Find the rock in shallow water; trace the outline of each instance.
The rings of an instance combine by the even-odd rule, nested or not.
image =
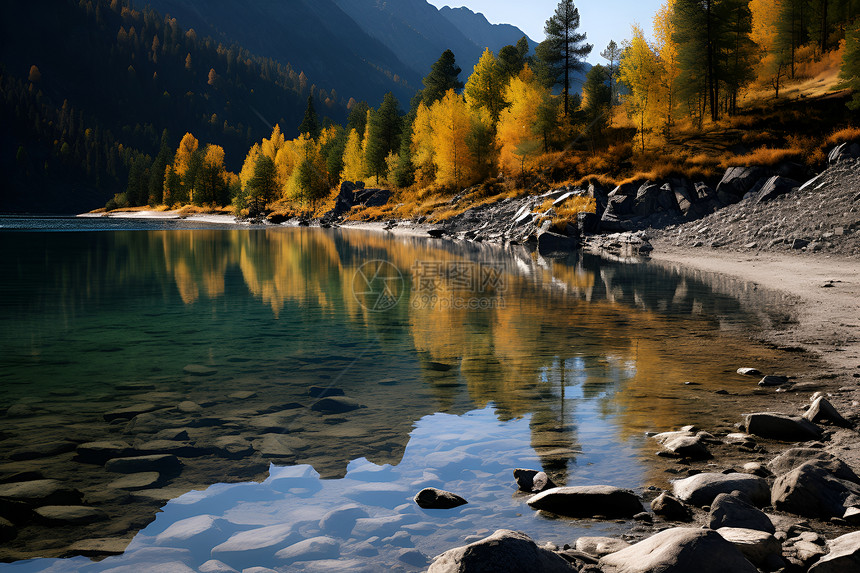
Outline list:
[[[346,413],[357,409],[366,407],[353,399],[340,396],[333,396],[322,398],[311,406],[311,410],[327,414]]]
[[[450,509],[468,503],[465,499],[458,495],[451,492],[430,487],[423,489],[415,495],[414,500],[419,506],[425,509]]]
[[[107,519],[108,515],[103,511],[93,507],[65,505],[39,507],[35,511],[40,519],[51,524],[60,525],[83,525]]]
[[[510,573],[521,573],[525,571],[534,571],[544,573],[570,573],[574,571],[565,559],[549,550],[538,547],[532,539],[524,533],[510,530],[500,529],[488,537],[465,546],[449,550],[436,557],[426,573],[475,573],[479,572]]]
[[[545,472],[536,470],[518,468],[513,470],[514,478],[520,491],[532,493],[538,493],[545,490],[557,487],[547,475]]]
[[[758,573],[758,569],[746,559],[740,551],[716,532],[711,530],[688,528],[672,528],[661,532],[630,547],[603,557],[599,563],[601,570],[607,573],[650,573],[654,572],[667,573]]]
[[[786,441],[802,441],[819,440],[822,436],[822,430],[814,424],[798,416],[793,416],[777,412],[759,412],[745,415],[744,423],[746,432],[763,437]]]
[[[611,486],[597,485],[593,486],[577,486],[559,487],[547,490],[534,496],[528,500],[528,505],[533,508],[573,517],[591,517],[595,516],[616,517],[630,517],[641,512],[643,508],[640,500],[632,491]]]
[[[710,505],[717,496],[722,493],[730,493],[736,490],[743,492],[757,507],[767,505],[770,500],[770,489],[766,481],[762,478],[748,474],[736,473],[725,474],[719,473],[702,473],[673,482],[673,493],[680,500],[698,506]]]

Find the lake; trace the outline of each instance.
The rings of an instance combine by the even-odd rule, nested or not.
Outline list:
[[[511,477],[514,467],[544,469],[558,485],[606,484],[631,488],[665,487],[678,471],[654,454],[658,446],[644,434],[690,424],[728,431],[740,414],[733,395],[750,389],[751,381],[734,373],[738,366],[778,364],[777,351],[751,341],[750,332],[786,317],[746,300],[752,290],[649,264],[612,262],[580,252],[563,259],[543,259],[527,247],[436,240],[374,231],[306,228],[236,228],[183,222],[0,218],[0,459],[0,493],[15,484],[45,480],[81,511],[35,510],[52,499],[0,506],[0,514],[14,524],[3,530],[0,570],[20,571],[215,571],[214,559],[235,569],[265,567],[279,571],[417,571],[435,555],[503,528],[522,530],[541,542],[570,543],[580,535],[619,534],[631,523],[563,518],[531,510]],[[420,489],[431,486],[454,491],[470,503],[451,510],[422,510],[411,499]],[[112,459],[159,456],[124,465]]]

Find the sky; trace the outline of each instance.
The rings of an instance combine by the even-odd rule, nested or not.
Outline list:
[[[621,41],[630,37],[630,26],[635,22],[640,24],[647,37],[651,36],[653,16],[665,0],[574,0],[574,5],[578,8],[580,15],[580,31],[587,33],[587,42],[594,45],[591,54],[587,59],[592,64],[607,63],[598,55],[612,39],[620,45]],[[507,23],[517,26],[536,42],[540,42],[545,38],[543,30],[545,22],[554,12],[559,0],[428,0],[430,4],[438,7],[447,6],[455,7],[466,6],[474,12],[481,12],[492,23]]]

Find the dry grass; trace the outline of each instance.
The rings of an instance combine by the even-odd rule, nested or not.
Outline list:
[[[538,225],[543,224],[547,219],[551,220],[552,228],[560,232],[564,231],[568,223],[575,224],[578,213],[585,212],[592,213],[596,213],[596,203],[595,199],[588,197],[577,196],[572,197],[557,205],[553,205],[554,200],[548,199],[532,213],[539,214],[545,214],[552,208],[553,214],[549,216],[543,216],[538,219]]]
[[[860,127],[848,127],[835,130],[825,138],[825,144],[829,146],[834,146],[845,142],[860,141]]]

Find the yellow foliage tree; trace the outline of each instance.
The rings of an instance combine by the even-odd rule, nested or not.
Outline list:
[[[250,149],[244,161],[238,177],[242,191],[246,189],[248,184],[253,177],[257,159],[261,153],[261,148],[260,144],[254,144]]]
[[[499,149],[499,161],[501,169],[508,173],[516,173],[524,170],[530,158],[535,157],[542,145],[543,138],[536,128],[538,121],[538,111],[546,101],[548,90],[541,85],[527,64],[520,73],[510,81],[504,92],[504,98],[510,105],[501,112],[497,127],[496,142]]]
[[[199,146],[198,140],[190,133],[186,133],[183,137],[178,148],[174,158],[174,168],[176,172],[180,177],[184,177],[188,171],[193,157]]]
[[[465,98],[470,107],[474,109],[486,109],[492,118],[493,122],[497,121],[502,110],[506,104],[503,98],[504,85],[502,85],[503,77],[498,61],[493,52],[486,48],[478,63],[474,67],[473,72],[465,83],[464,94]]]
[[[659,124],[659,114],[655,113],[659,96],[658,88],[662,81],[662,67],[658,56],[645,39],[644,34],[640,26],[633,24],[632,29],[632,38],[625,47],[619,66],[619,79],[629,88],[630,93],[625,96],[628,112],[635,120],[642,149],[644,153],[646,140],[646,133],[652,132],[654,125]]]
[[[471,111],[462,97],[452,89],[447,91],[443,98],[433,104],[430,111],[433,134],[432,139],[435,150],[434,161],[436,168],[436,182],[441,185],[454,185],[458,187],[469,184],[473,180],[475,173],[475,161],[467,142],[473,126]]]
[[[430,109],[422,102],[418,107],[412,129],[412,143],[413,163],[416,169],[416,180],[419,186],[427,186],[435,180],[436,166],[434,159],[435,151],[434,147],[432,122]]]
[[[364,163],[363,150],[361,139],[358,133],[355,129],[351,129],[348,136],[343,158],[344,167],[342,173],[342,180],[355,182],[363,180],[363,167]]]
[[[668,137],[674,122],[674,114],[677,103],[675,83],[680,73],[678,57],[678,46],[672,39],[673,28],[671,23],[675,0],[667,0],[667,2],[659,8],[655,15],[653,25],[653,33],[655,40],[655,49],[662,64],[662,72],[660,82],[659,102],[662,109],[664,134]]]

